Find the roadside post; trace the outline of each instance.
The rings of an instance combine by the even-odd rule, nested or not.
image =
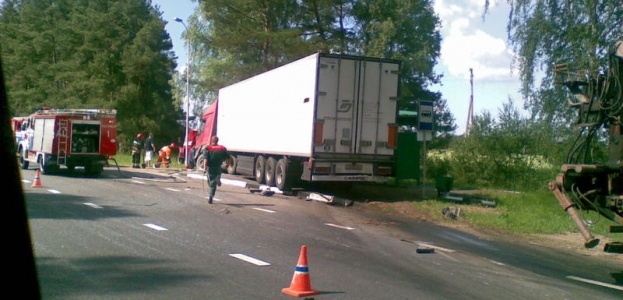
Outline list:
[[[421,157],[422,159],[422,181],[423,185],[422,192],[422,198],[426,197],[425,196],[426,168],[427,170],[426,159],[427,151],[426,146],[426,142],[432,140],[433,119],[434,115],[433,106],[433,101],[423,101],[421,100],[417,103],[419,104],[418,115],[417,140],[423,142],[422,153]]]

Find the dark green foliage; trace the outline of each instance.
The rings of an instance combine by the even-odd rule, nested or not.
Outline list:
[[[509,41],[517,54],[515,63],[519,70],[522,83],[522,93],[525,98],[524,106],[528,109],[532,117],[554,125],[554,127],[567,126],[573,123],[576,113],[567,107],[568,92],[562,86],[555,84],[555,65],[561,63],[569,63],[572,69],[594,75],[601,73],[607,65],[607,50],[623,34],[623,7],[619,1],[569,1],[555,0],[549,1],[524,0],[520,1],[506,1],[512,6],[507,29]],[[486,0],[485,5],[485,13],[490,1]]]
[[[181,130],[176,122],[181,114],[174,104],[169,82],[175,66],[171,51],[172,45],[159,11],[151,6],[151,1],[141,0],[83,1],[79,0],[45,1],[5,1],[0,11],[0,42],[9,92],[9,100],[13,115],[27,115],[38,107],[45,106],[59,108],[113,108],[118,110],[118,127],[121,144],[127,144],[138,131],[153,131],[168,141],[177,139]]]

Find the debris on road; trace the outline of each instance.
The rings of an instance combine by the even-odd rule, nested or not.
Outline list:
[[[309,193],[306,197],[305,199],[309,201],[317,201],[327,203],[332,203],[334,199],[334,196],[330,195],[325,195],[318,193]]]
[[[495,208],[497,205],[496,201],[493,199],[472,195],[467,195],[455,193],[447,193],[441,197],[442,200],[455,202],[456,203],[461,203],[471,205],[479,205],[483,207]]]
[[[462,212],[461,208],[453,206],[451,206],[442,209],[442,215],[443,213],[445,219],[449,219],[456,220],[460,217],[462,216]]]
[[[416,253],[434,253],[434,250],[436,249],[430,248],[417,248],[416,251]]]
[[[328,195],[312,192],[299,192],[298,195],[300,199],[304,199],[308,201],[316,201],[332,205],[337,204],[345,206],[352,206],[354,203],[354,201],[340,198],[333,195]]]
[[[268,197],[274,195],[278,190],[277,191],[270,187],[266,186],[262,186],[250,184],[248,184],[247,187],[252,194],[259,193],[259,195]]]

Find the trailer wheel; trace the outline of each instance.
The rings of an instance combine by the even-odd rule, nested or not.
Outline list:
[[[234,155],[230,155],[230,156],[227,162],[227,166],[226,168],[227,174],[231,174],[232,175],[236,174],[237,163],[237,159]]]
[[[29,165],[29,161],[27,161],[24,157],[24,155],[22,151],[20,149],[19,153],[19,157],[18,160],[20,164],[21,169],[28,169]]]
[[[265,169],[265,184],[269,186],[275,186],[275,171],[277,162],[275,158],[271,157],[269,157],[266,162]]]
[[[277,161],[277,164],[275,170],[275,184],[278,189],[283,191],[289,188],[288,169],[288,162],[286,158],[282,158]]]
[[[256,158],[256,159],[254,167],[254,176],[257,183],[262,184],[265,182],[265,168],[266,160],[264,156],[260,155]]]

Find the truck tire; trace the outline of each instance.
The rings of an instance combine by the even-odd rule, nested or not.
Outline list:
[[[40,157],[38,160],[39,165],[39,169],[42,175],[43,174],[49,174],[49,170],[48,166],[44,164],[43,158]]]
[[[103,165],[98,163],[90,163],[85,165],[85,174],[88,175],[99,175],[103,170]]]
[[[265,180],[265,170],[266,160],[264,156],[260,155],[256,157],[256,160],[254,166],[254,175],[255,179],[258,184],[264,184]]]
[[[275,171],[277,162],[275,158],[271,157],[270,157],[266,160],[265,169],[265,184],[271,187],[275,186]]]
[[[234,155],[230,155],[229,159],[228,160],[226,169],[227,173],[228,174],[235,175],[236,173],[237,163],[237,159]]]
[[[22,151],[19,152],[19,157],[18,159],[21,169],[28,169],[29,165],[29,161],[27,161],[24,157],[24,155]]]
[[[59,173],[57,172],[61,169],[60,168],[58,165],[54,164],[46,164],[41,161],[43,160],[40,160],[39,163],[39,168],[41,172],[41,174],[50,174]]]
[[[195,163],[196,169],[199,171],[203,171],[204,169],[203,165],[204,161],[203,155],[200,155],[197,159]]]
[[[282,158],[277,161],[277,162],[275,170],[275,185],[278,189],[282,191],[286,190],[290,188],[290,183],[288,177],[288,161],[286,158]]]

